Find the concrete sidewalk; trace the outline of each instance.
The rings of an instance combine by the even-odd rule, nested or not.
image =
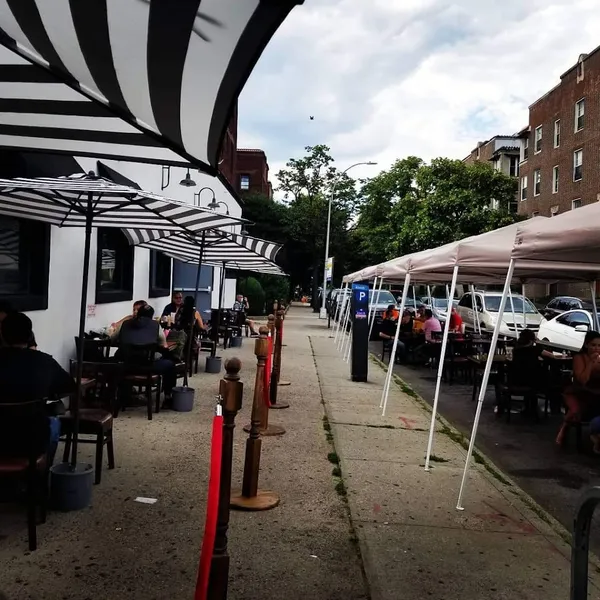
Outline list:
[[[411,390],[395,382],[391,386],[387,417],[382,418],[379,405],[385,372],[375,361],[369,364],[369,383],[352,383],[349,376],[349,367],[339,355],[325,325],[315,317],[313,322],[307,321],[321,391],[340,464],[353,524],[357,533],[372,598],[378,600],[437,598],[446,600],[536,598],[563,600],[569,597],[570,567],[570,549],[567,532],[482,456],[478,454],[468,482],[463,513],[455,509],[466,453],[461,435],[444,423],[438,421],[434,447],[433,469],[428,473],[423,470],[431,414]],[[600,598],[597,571],[592,568],[591,597]]]

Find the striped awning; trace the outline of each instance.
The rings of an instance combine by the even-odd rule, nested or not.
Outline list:
[[[85,227],[89,198],[92,202],[93,227],[122,227],[132,244],[140,239],[139,229],[150,229],[155,238],[184,232],[192,234],[207,229],[212,229],[241,223],[242,219],[166,198],[160,195],[115,183],[106,179],[77,174],[71,177],[0,179],[0,214],[40,221],[63,227]]]
[[[25,60],[16,60],[5,52],[0,55],[0,147],[14,148],[167,164],[190,163],[212,175],[217,173],[220,145],[237,98],[268,41],[299,0],[83,0],[79,1],[19,0],[0,0],[0,43]]]
[[[203,236],[204,244],[202,252],[202,264],[220,266],[225,266],[232,269],[249,270],[282,274],[281,270],[275,263],[275,258],[281,246],[272,242],[244,235],[234,234],[222,231],[208,231],[194,236],[187,234],[178,234],[165,237],[159,237],[159,232],[145,230],[129,231],[125,232],[127,236],[140,246],[160,251],[174,258],[187,262],[197,263],[200,259]]]

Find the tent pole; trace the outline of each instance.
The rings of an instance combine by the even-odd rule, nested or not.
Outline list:
[[[334,341],[337,340],[337,336],[339,329],[339,325],[338,316],[340,316],[340,310],[342,302],[338,302],[336,297],[336,308],[334,318],[334,330],[333,335]],[[345,298],[345,295],[348,285],[347,281],[342,288],[342,298]]]
[[[74,417],[70,469],[75,472],[77,464],[78,438],[80,419],[79,411],[81,402],[82,394],[81,384],[83,373],[84,345],[84,336],[86,320],[87,306],[87,291],[89,279],[89,270],[93,216],[93,193],[89,191],[87,199],[85,230],[84,258],[81,293],[79,329],[78,335],[79,339],[79,345],[77,353],[76,394],[74,397],[74,405],[69,408]]]
[[[514,272],[515,260],[511,258],[498,313],[498,319],[495,326],[492,338],[488,356],[481,383],[477,407],[466,460],[457,504],[457,510],[465,510],[462,504],[464,491],[474,447],[479,421],[491,370],[493,365],[493,360],[498,339],[501,324],[504,313],[507,297],[510,291],[510,286]]]
[[[523,282],[521,286],[522,302],[523,323],[523,329],[524,331],[527,327],[526,315],[525,298],[525,285]]]
[[[350,312],[350,295],[348,294],[346,301],[344,316],[343,323],[338,351],[342,352],[344,347],[346,338],[348,321]]]
[[[390,355],[390,359],[388,367],[387,374],[380,405],[382,409],[382,416],[385,416],[391,380],[392,379],[393,369],[397,348],[401,323],[401,319],[398,319],[392,350]],[[400,310],[400,314],[403,314],[405,309],[407,296],[410,283],[410,273],[406,273],[401,302]]]
[[[596,331],[599,331],[600,327],[598,316],[597,304],[596,291],[596,281],[590,281],[590,288],[592,303],[593,312],[594,326]]]
[[[197,305],[200,285],[201,273],[201,268],[205,247],[206,232],[204,229],[202,233],[196,278],[194,300],[194,304]],[[184,386],[188,387],[188,373],[190,369],[191,362],[192,344],[195,320],[196,318],[192,319],[189,334],[189,345],[186,341],[187,347],[186,368],[184,378]]]
[[[433,309],[433,304],[431,294],[431,289],[430,285],[427,285],[427,291],[428,301],[431,308]]]
[[[371,338],[376,312],[376,311],[373,305],[373,311],[371,316],[370,314],[370,321],[368,339],[369,341]],[[384,280],[383,277],[380,277],[380,283],[379,288],[377,294],[377,300],[379,300]]]
[[[511,309],[512,314],[513,318],[513,322],[515,330],[515,336],[517,340],[519,336],[518,328],[516,320],[516,314],[515,312],[513,299],[512,292],[509,286],[509,291],[508,291]]]
[[[425,464],[425,470],[429,471],[430,456],[431,456],[437,411],[440,392],[446,351],[450,327],[450,313],[449,310],[444,326],[443,336],[438,369],[432,412]],[[453,297],[456,286],[459,266],[455,264],[453,271],[452,280],[450,288],[450,297]]]
[[[416,305],[416,290],[414,285],[412,286],[413,298],[413,307],[416,313],[417,308]]]
[[[368,323],[371,324],[371,319],[374,306],[376,302],[376,296],[378,300],[379,294],[377,291],[377,284],[378,278],[377,275],[374,279],[372,293],[369,303]]]
[[[215,341],[212,352],[211,356],[214,357],[216,356],[217,347],[219,340],[219,330],[221,322],[221,309],[224,283],[225,275],[225,268],[226,262],[223,262],[221,276],[220,275],[219,297],[218,304],[217,319]]]
[[[480,323],[479,312],[477,309],[477,305],[475,293],[475,288],[474,284],[470,284],[470,290],[472,295],[474,315],[475,315],[475,321],[476,329],[479,335],[481,335],[481,327]]]
[[[345,358],[345,362],[348,363],[350,357],[352,345],[353,335],[353,323],[351,320],[350,326],[350,330],[348,336],[348,341]]]

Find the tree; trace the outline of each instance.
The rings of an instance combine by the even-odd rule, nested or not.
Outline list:
[[[288,209],[286,216],[288,225],[290,270],[293,285],[298,283],[305,289],[312,286],[313,307],[316,308],[318,288],[322,280],[327,222],[328,203],[333,194],[331,221],[330,254],[335,256],[337,265],[343,265],[347,246],[348,230],[351,218],[356,210],[358,200],[355,181],[346,174],[338,171],[333,165],[334,161],[327,146],[323,145],[305,147],[307,155],[299,159],[293,158],[286,163],[286,167],[277,174],[280,184],[278,190],[283,192]]]

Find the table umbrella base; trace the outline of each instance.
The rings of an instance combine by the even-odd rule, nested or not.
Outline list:
[[[272,409],[286,409],[290,407],[289,403],[283,402],[279,402],[279,401],[275,404],[271,404],[269,408]]]
[[[266,429],[262,428],[259,431],[260,435],[264,437],[270,437],[283,435],[287,432],[284,427],[277,425],[269,424]],[[250,433],[251,429],[251,425],[246,425],[243,429],[246,433]]]
[[[257,495],[253,497],[247,497],[242,495],[241,491],[233,492],[230,501],[230,508],[245,511],[263,511],[275,508],[280,504],[280,497],[274,492],[266,490],[258,490]]]

